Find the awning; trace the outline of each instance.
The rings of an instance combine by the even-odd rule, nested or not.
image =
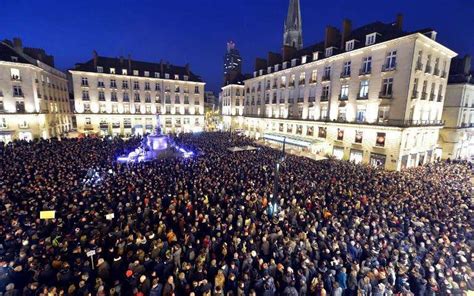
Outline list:
[[[14,131],[12,130],[2,130],[4,131],[0,131],[0,135],[10,135],[14,134]]]
[[[312,140],[301,137],[291,136],[282,135],[278,134],[264,134],[263,139],[271,141],[281,143],[285,142],[287,144],[303,147],[308,147],[314,144],[318,144],[322,143],[322,141],[316,140]]]

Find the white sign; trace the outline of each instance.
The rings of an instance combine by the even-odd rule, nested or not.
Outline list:
[[[85,254],[89,257],[91,257],[95,255],[96,253],[96,251],[94,250],[90,250],[92,251],[89,251]]]
[[[111,214],[108,214],[104,217],[106,217],[106,220],[112,220],[114,217],[114,213],[109,213]]]

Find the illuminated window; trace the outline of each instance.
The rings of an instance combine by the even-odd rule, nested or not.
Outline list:
[[[122,69],[122,75],[127,75],[127,70],[126,69]]]
[[[103,67],[101,66],[97,66],[97,72],[99,73],[103,73]]]
[[[110,68],[110,74],[116,74],[115,68]]]
[[[376,37],[377,33],[374,33],[366,35],[366,46],[374,44],[376,41]]]

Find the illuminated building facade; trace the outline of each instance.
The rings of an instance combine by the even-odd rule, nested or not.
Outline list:
[[[95,51],[93,58],[85,63],[77,64],[75,68],[70,71],[78,129],[78,132],[86,134],[115,135],[127,136],[138,134],[151,133],[156,123],[156,114],[160,114],[161,125],[164,132],[187,132],[202,131],[204,124],[204,91],[205,83],[186,66],[182,67],[163,62],[157,63],[151,63],[122,58],[99,57]]]
[[[20,39],[16,38],[12,41],[7,40],[0,42],[0,142],[7,142],[17,139],[51,138],[64,135],[72,129],[71,112],[69,101],[67,79],[65,74],[54,68],[54,58],[46,54],[44,50],[36,48],[24,48]]]
[[[327,26],[324,41],[299,50],[285,45],[281,54],[269,52],[267,59],[257,58],[253,77],[244,81],[244,100],[243,117],[235,128],[243,128],[249,136],[272,141],[285,137],[308,143],[297,148],[310,152],[377,166],[392,170],[415,166],[433,161],[439,148],[437,143],[440,130],[443,126],[442,113],[450,61],[456,54],[436,41],[436,32],[430,29],[408,32],[402,31],[402,15],[393,23],[375,22],[353,30],[350,20],[343,21],[342,30]],[[230,114],[237,114],[238,110],[230,110]]]

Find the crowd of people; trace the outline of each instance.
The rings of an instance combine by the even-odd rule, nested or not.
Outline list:
[[[362,295],[366,296],[403,295],[464,295],[474,290],[473,213],[472,185],[473,167],[469,163],[440,162],[398,172],[391,172],[337,160],[316,161],[287,154],[280,165],[278,195],[273,197],[275,161],[282,156],[280,151],[257,145],[247,138],[227,133],[203,133],[196,135],[180,135],[174,140],[180,145],[196,152],[194,157],[186,159],[176,156],[131,165],[116,163],[117,156],[138,146],[141,139],[70,139],[0,144],[0,293],[5,296],[28,295],[132,295],[136,296],[205,295],[331,295]],[[255,151],[231,152],[226,148],[247,145],[258,147]],[[55,219],[39,219],[42,210],[55,210]]]

